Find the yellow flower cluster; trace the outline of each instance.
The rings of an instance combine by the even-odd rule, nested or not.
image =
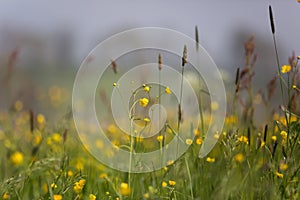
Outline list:
[[[77,182],[75,182],[73,189],[75,193],[79,194],[82,190],[86,182],[86,180],[84,179],[82,179]]]
[[[239,138],[238,136],[238,141],[240,141],[240,142],[248,144],[248,138],[245,136],[240,136]]]

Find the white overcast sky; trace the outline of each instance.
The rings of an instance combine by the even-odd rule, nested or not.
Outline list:
[[[57,30],[62,29],[67,29],[72,31],[74,39],[74,51],[77,61],[80,62],[97,43],[115,33],[128,29],[137,27],[152,26],[170,28],[181,32],[194,38],[194,26],[198,24],[200,35],[200,41],[214,59],[218,65],[229,68],[242,60],[242,42],[241,45],[241,52],[235,51],[237,38],[253,34],[257,37],[257,42],[262,42],[261,46],[257,43],[258,51],[264,51],[264,45],[272,44],[272,39],[269,25],[268,6],[272,4],[276,27],[276,36],[279,42],[281,55],[286,60],[287,55],[293,50],[300,55],[300,4],[295,0],[201,0],[180,1],[178,0],[168,0],[108,1],[104,1],[88,0],[84,1],[72,0],[60,0],[42,1],[26,0],[22,1],[12,0],[0,0],[0,29],[8,26],[18,30],[26,30],[33,31],[41,35],[48,35]]]

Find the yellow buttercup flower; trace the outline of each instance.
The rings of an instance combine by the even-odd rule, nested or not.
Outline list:
[[[281,131],[281,133],[280,134],[283,139],[287,139],[287,132],[285,131]]]
[[[186,143],[187,145],[191,145],[193,142],[193,140],[191,139],[186,139]]]
[[[17,151],[10,156],[10,161],[16,166],[17,166],[23,163],[24,157],[22,153],[18,151]]]
[[[289,65],[283,65],[281,68],[281,72],[283,73],[287,73],[291,70],[291,66]]]
[[[238,136],[238,141],[248,144],[248,138],[245,136],[240,136],[239,138]]]
[[[143,90],[148,93],[150,91],[150,87],[146,85],[143,85]]]
[[[167,187],[167,184],[164,180],[162,183],[162,187]]]
[[[170,180],[168,181],[170,186],[175,186],[176,184],[176,182],[172,180]]]
[[[77,194],[81,192],[86,182],[86,180],[84,179],[82,179],[77,182],[75,182],[73,189],[76,194],[77,192]]]
[[[96,200],[96,196],[94,194],[90,194],[89,196],[89,200]]]
[[[197,139],[196,140],[196,144],[201,145],[203,143],[203,139],[199,138]]]
[[[129,187],[128,183],[123,183],[125,182],[121,183],[120,188],[120,194],[124,196],[128,196],[130,194],[131,190]]]
[[[235,160],[240,163],[244,161],[244,157],[242,153],[238,153],[235,157]]]
[[[284,163],[281,163],[279,167],[281,171],[284,171],[288,169],[288,165]]]
[[[215,162],[215,158],[207,157],[206,161],[210,163],[214,163]]]
[[[158,135],[160,136],[156,136],[158,137],[156,138],[158,142],[162,142],[163,138],[163,136],[162,135]]]
[[[167,88],[166,86],[165,91],[167,94],[171,94],[172,92],[168,86]]]
[[[275,175],[280,178],[283,178],[284,175],[282,173],[276,172]]]
[[[271,138],[274,142],[278,139],[277,138],[274,134]]]
[[[10,198],[9,194],[5,192],[2,197],[2,200],[8,200]]]
[[[142,98],[139,100],[139,104],[143,107],[146,107],[148,105],[149,101],[147,98]]]
[[[62,195],[56,194],[54,195],[53,196],[53,200],[62,200],[62,198],[63,200]]]

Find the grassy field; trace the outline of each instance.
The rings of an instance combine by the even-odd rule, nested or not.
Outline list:
[[[245,54],[245,63],[243,67],[237,69],[236,75],[232,75],[232,82],[226,86],[229,87],[227,112],[223,129],[213,137],[219,141],[212,151],[204,158],[199,158],[198,153],[206,137],[205,133],[210,117],[211,110],[219,108],[212,102],[202,102],[207,108],[200,109],[203,119],[198,128],[190,127],[189,132],[194,136],[184,141],[190,147],[178,160],[169,160],[164,168],[148,173],[133,173],[114,170],[102,164],[90,155],[88,147],[82,145],[76,130],[71,109],[71,85],[58,82],[51,82],[36,86],[35,83],[21,86],[13,84],[16,79],[10,70],[14,67],[16,55],[12,52],[8,67],[3,70],[2,85],[3,91],[7,91],[6,95],[2,95],[6,103],[0,114],[0,196],[3,200],[12,199],[85,199],[89,200],[130,199],[290,199],[300,199],[300,165],[299,80],[298,63],[300,56],[291,55],[287,64],[277,62],[278,66],[274,66],[278,73],[263,90],[256,91],[253,87],[255,59],[256,61],[254,38],[250,37],[244,44]],[[116,151],[121,148],[131,152],[145,152],[160,148],[179,135],[174,134],[179,127],[172,129],[170,123],[159,135],[146,139],[125,135],[113,124],[107,124],[106,134],[115,146]],[[172,91],[165,88],[150,87],[146,85],[140,88],[140,95],[133,99],[132,106],[138,109],[145,107],[152,102],[150,95],[155,88],[165,95],[172,95]],[[106,148],[101,140],[95,140],[92,145],[103,153],[107,153]],[[167,110],[172,113],[175,125],[177,120],[181,121],[181,111]],[[255,113],[265,113],[260,123],[255,122]],[[276,106],[270,105],[275,95],[280,97]],[[112,82],[108,82],[105,86],[112,89],[118,86]],[[100,94],[99,100],[105,101],[105,92]],[[274,24],[271,28],[276,45]],[[144,118],[140,124],[147,124],[149,119]],[[277,50],[275,45],[274,59],[276,59]],[[9,92],[18,88],[19,93]],[[173,105],[177,108],[180,102]],[[100,112],[105,107],[99,107]],[[186,126],[183,121],[180,126]],[[26,98],[20,94],[25,93]]]

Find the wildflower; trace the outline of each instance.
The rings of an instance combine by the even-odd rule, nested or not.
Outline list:
[[[193,140],[191,139],[186,139],[186,143],[187,145],[191,145],[193,142]]]
[[[238,153],[235,157],[235,160],[240,163],[244,161],[244,157],[242,153]]]
[[[176,182],[172,180],[170,180],[168,181],[170,186],[175,186],[176,184]]]
[[[281,133],[280,134],[283,139],[287,139],[287,132],[285,131],[281,131]]]
[[[103,179],[107,178],[107,174],[105,173],[101,173],[99,177],[102,179]]]
[[[55,194],[53,196],[53,200],[62,200],[63,199],[62,196],[63,195]]]
[[[193,132],[195,136],[201,135],[200,134],[200,130],[198,129],[194,129]]]
[[[171,94],[172,92],[168,86],[167,88],[166,86],[165,91],[167,94]]]
[[[89,196],[89,200],[96,200],[96,196],[94,194],[90,194]]]
[[[275,175],[280,178],[282,179],[283,178],[283,174],[278,172],[276,172]]]
[[[167,184],[164,180],[162,183],[162,187],[167,187]]]
[[[72,177],[73,175],[73,173],[70,169],[67,173],[68,177]]]
[[[158,137],[157,135],[157,140],[158,142],[162,142],[163,138],[162,134],[161,136],[160,134]]]
[[[143,120],[145,121],[143,122],[149,123],[150,121],[151,120],[147,117],[146,116]]]
[[[274,134],[271,138],[274,142],[278,139],[277,138]]]
[[[297,59],[300,60],[300,56],[297,56]],[[297,1],[300,3],[300,0]]]
[[[52,182],[51,187],[53,189],[57,188],[57,186],[54,182],[53,184]]]
[[[77,182],[75,182],[73,189],[76,194],[77,192],[77,194],[81,192],[86,182],[86,180],[84,179],[82,179]]]
[[[10,198],[9,194],[5,192],[2,197],[2,200],[6,200]]]
[[[288,165],[284,163],[281,163],[279,167],[281,171],[285,171],[288,167]]]
[[[37,117],[37,122],[40,124],[44,124],[45,120],[45,119],[44,115],[40,114],[38,114]]]
[[[220,134],[216,133],[214,134],[214,138],[218,140],[219,139],[219,135]]]
[[[143,90],[148,93],[150,91],[150,87],[146,85],[143,85]]]
[[[22,153],[18,151],[17,151],[10,156],[10,161],[16,166],[17,166],[23,163],[23,161],[24,157]]]
[[[117,85],[117,83],[114,82],[113,85],[115,88]]]
[[[265,142],[263,141],[261,141],[261,145],[260,146],[261,148],[265,146]]]
[[[150,198],[150,196],[148,192],[146,193],[142,196],[146,199]]]
[[[281,68],[281,72],[283,73],[287,73],[291,70],[291,66],[289,65],[283,65]]]
[[[167,165],[171,165],[174,164],[174,160],[168,160],[167,163]]]
[[[120,187],[120,191],[121,195],[126,196],[128,196],[129,195],[131,191],[128,184],[123,182],[124,183],[121,183]]]
[[[60,143],[62,140],[62,138],[60,134],[58,133],[54,133],[52,136],[52,140],[57,143]]]
[[[210,163],[214,163],[215,162],[215,158],[207,157],[206,161]]]
[[[248,138],[245,136],[240,136],[239,138],[238,136],[238,141],[248,144]]]
[[[199,138],[197,139],[196,140],[196,144],[201,145],[203,142],[204,141],[200,138]]]
[[[139,100],[139,104],[143,107],[146,107],[148,105],[149,101],[147,98],[142,98]]]
[[[297,86],[295,85],[292,86],[293,89],[297,89]]]

